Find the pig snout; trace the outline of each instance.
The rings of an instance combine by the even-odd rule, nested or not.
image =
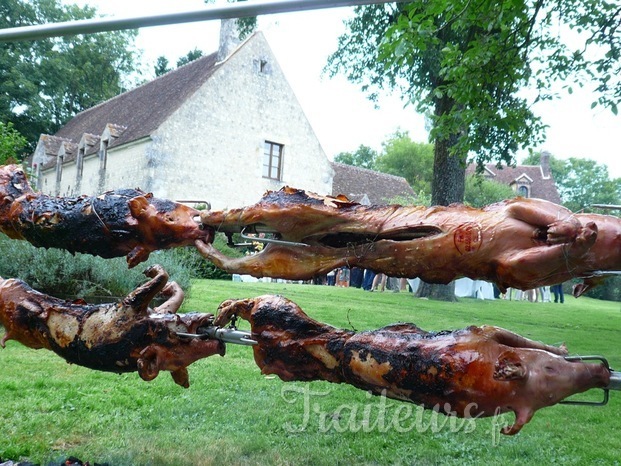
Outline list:
[[[544,395],[544,401],[549,399],[550,403],[542,406],[547,406],[558,402],[572,395],[594,388],[602,388],[608,385],[610,378],[610,370],[602,364],[596,363],[587,363],[579,361],[569,361],[559,356],[546,354],[535,359],[529,366],[529,384],[535,392]]]

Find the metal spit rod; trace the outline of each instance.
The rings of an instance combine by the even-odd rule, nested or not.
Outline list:
[[[242,331],[235,328],[225,328],[212,326],[198,328],[199,333],[194,334],[177,332],[177,335],[181,337],[201,339],[203,340],[210,339],[215,339],[223,342],[248,346],[256,345],[258,342],[251,338],[251,333],[246,331]]]
[[[608,390],[621,390],[621,372],[617,371],[611,371],[610,383],[609,384],[606,388]]]
[[[566,356],[565,359],[569,361],[600,361],[608,370],[609,368],[611,374],[609,384],[605,387],[602,388],[603,392],[603,401],[590,401],[574,400],[570,399],[561,401],[559,404],[578,405],[602,406],[607,404],[609,400],[609,390],[621,390],[621,372],[615,371],[611,369],[607,360],[607,359],[599,355],[591,355],[587,356]]]
[[[73,21],[0,29],[0,42],[28,40],[33,40],[57,36],[94,33],[127,29],[220,19],[248,17],[260,15],[342,7],[394,2],[395,0],[266,0],[231,3],[224,5],[212,5],[199,9],[177,12],[125,17],[105,17]],[[396,0],[398,4],[406,0]]]

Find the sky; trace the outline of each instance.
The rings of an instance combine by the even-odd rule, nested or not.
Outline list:
[[[263,32],[327,155],[331,159],[340,152],[354,151],[362,144],[381,151],[381,143],[397,130],[406,130],[414,141],[428,142],[428,134],[423,116],[416,113],[412,106],[406,106],[398,95],[382,95],[377,104],[370,102],[357,84],[350,83],[342,76],[331,78],[322,72],[328,56],[336,50],[338,36],[346,30],[342,20],[353,15],[351,7],[330,9],[260,16],[258,26]],[[546,143],[532,149],[536,151],[546,150],[556,157],[565,159],[571,157],[590,158],[608,166],[611,177],[621,177],[621,116],[614,116],[610,110],[598,107],[591,109],[591,102],[596,98],[585,88],[554,101],[539,104],[533,109],[548,126]],[[142,51],[148,77],[158,56],[166,56],[172,64],[196,47],[207,54],[217,50],[219,34],[219,20],[144,28],[140,30],[136,45]],[[63,3],[87,4],[97,8],[100,13],[110,16],[131,16],[198,9],[206,6],[202,0],[63,0]]]

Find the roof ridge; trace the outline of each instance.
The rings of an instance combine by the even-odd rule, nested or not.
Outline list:
[[[390,174],[372,169],[370,169],[353,165],[336,162],[331,162],[331,163],[340,165],[341,166],[359,170],[364,171],[372,172],[378,175],[395,178],[397,179],[401,179],[405,180],[405,177],[404,177],[400,175],[396,175]]]

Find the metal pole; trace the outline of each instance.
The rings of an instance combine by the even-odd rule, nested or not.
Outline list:
[[[220,6],[211,5],[197,10],[129,17],[107,17],[21,27],[0,29],[0,42],[42,39],[57,36],[92,33],[180,23],[204,21],[217,19],[236,18],[279,13],[361,5],[386,3],[390,0],[266,0],[264,1],[251,1],[232,3]]]
[[[590,207],[603,209],[616,210],[621,210],[621,205],[600,204],[591,204],[591,206]]]

